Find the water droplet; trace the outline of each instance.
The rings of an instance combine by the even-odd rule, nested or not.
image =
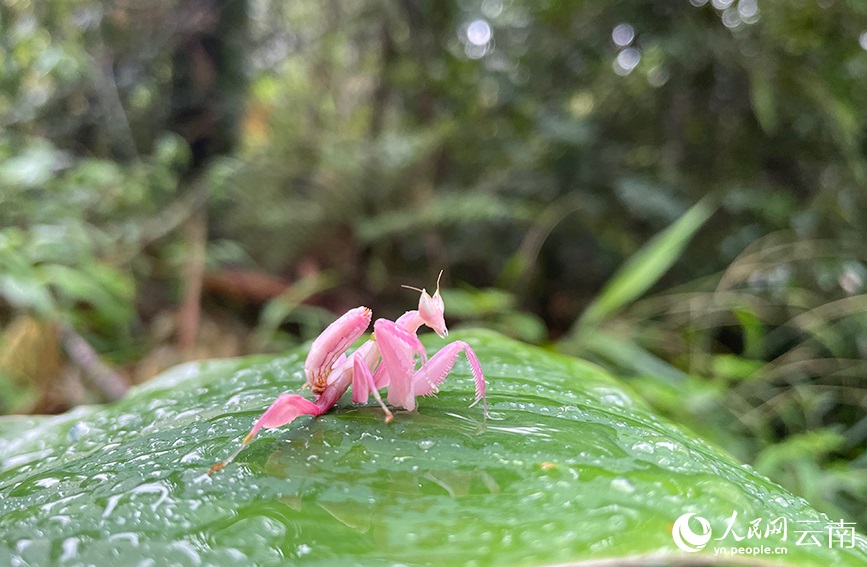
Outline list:
[[[675,442],[666,440],[665,440],[655,442],[657,448],[666,450],[672,452],[677,452],[681,450],[682,446]]]
[[[627,525],[627,521],[625,517],[621,515],[615,515],[608,519],[608,524],[609,530],[613,533],[621,532]]]
[[[434,447],[436,443],[435,441],[431,440],[423,440],[418,442],[418,447],[423,450],[428,450]]]
[[[87,424],[82,421],[78,421],[70,429],[68,433],[68,439],[73,442],[75,442],[79,440],[88,434],[92,430]]]
[[[606,386],[593,388],[592,391],[597,397],[599,403],[605,406],[613,406],[621,408],[630,407],[633,401],[623,391]],[[628,70],[631,71],[638,62],[640,55],[637,49],[630,48],[623,51],[618,58],[618,62],[622,59],[628,59],[633,55],[637,56],[633,63],[630,58]],[[628,52],[626,56],[622,54]]]
[[[177,541],[172,543],[170,547],[184,553],[189,560],[191,565],[200,565],[202,561],[199,554],[189,542],[183,541]]]
[[[119,501],[123,496],[123,494],[119,494],[110,497],[107,505],[103,513],[102,518],[108,518],[112,513],[116,507]]]
[[[53,478],[43,478],[35,481],[35,485],[40,487],[47,488],[55,485],[59,483],[61,479]]]
[[[199,449],[196,449],[181,457],[180,462],[185,464],[192,462],[201,462],[203,459]]]
[[[79,540],[76,538],[68,538],[63,541],[62,546],[63,552],[59,559],[60,562],[70,561],[75,558],[78,550],[78,546]]]
[[[610,484],[611,488],[620,492],[627,493],[633,493],[636,489],[633,483],[625,478],[619,477],[612,480]]]

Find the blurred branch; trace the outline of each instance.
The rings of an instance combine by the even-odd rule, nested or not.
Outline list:
[[[72,362],[83,370],[90,384],[96,388],[108,401],[115,401],[123,398],[129,387],[125,379],[115,372],[103,362],[91,345],[76,331],[68,323],[61,323],[58,327],[58,334],[64,349]]]
[[[263,303],[283,294],[292,285],[289,281],[266,272],[243,270],[225,270],[209,271],[203,278],[203,289],[209,292],[217,293],[235,299],[246,302]]]
[[[192,187],[179,198],[153,217],[140,221],[134,221],[141,229],[139,238],[125,248],[120,250],[112,260],[115,264],[124,264],[128,262],[149,245],[163,238],[188,221],[198,211],[203,209],[207,203],[210,191],[209,180],[202,176],[198,176],[192,183]],[[108,232],[122,233],[121,227],[114,227],[118,230]]]

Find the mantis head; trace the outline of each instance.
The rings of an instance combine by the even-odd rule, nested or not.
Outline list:
[[[432,329],[439,337],[444,338],[448,336],[448,331],[444,319],[444,304],[440,292],[440,280],[443,272],[441,271],[437,280],[437,287],[435,292],[432,296],[427,293],[425,289],[420,289],[409,286],[402,286],[420,292],[418,312],[420,317],[425,325]]]

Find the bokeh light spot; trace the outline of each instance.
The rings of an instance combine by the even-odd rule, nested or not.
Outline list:
[[[722,21],[724,25],[728,28],[734,28],[741,24],[742,22],[740,15],[737,9],[733,8],[728,8],[722,15]]]
[[[467,28],[467,39],[469,43],[478,46],[485,46],[491,39],[492,35],[492,31],[490,26],[486,20],[480,19],[471,22]]]
[[[491,19],[497,18],[503,11],[504,6],[502,0],[483,0],[481,7],[482,14],[488,18]]]
[[[624,76],[629,74],[639,64],[642,55],[638,49],[629,47],[620,52],[614,62],[614,69],[617,74]]]
[[[465,46],[465,53],[469,59],[480,59],[485,56],[488,50],[487,45],[478,45],[471,43],[467,43]]]
[[[619,47],[625,47],[631,44],[635,37],[635,32],[633,26],[627,23],[621,23],[614,27],[612,34],[612,41]]]
[[[757,0],[740,0],[738,4],[738,11],[741,17],[746,21],[750,19],[755,17],[758,13],[758,4]]]

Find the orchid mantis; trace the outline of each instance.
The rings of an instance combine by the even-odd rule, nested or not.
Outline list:
[[[226,460],[211,467],[209,474],[226,466],[251,442],[260,429],[280,427],[303,415],[318,416],[328,411],[351,386],[353,403],[364,403],[372,395],[385,414],[386,424],[393,419],[393,415],[381,398],[379,389],[389,386],[387,401],[393,406],[412,411],[416,408],[415,396],[433,395],[448,374],[461,352],[465,352],[475,381],[476,395],[472,406],[482,400],[486,417],[485,381],[480,362],[471,347],[464,341],[451,342],[428,360],[424,347],[416,336],[420,327],[427,326],[443,339],[449,335],[444,319],[444,304],[440,294],[438,277],[436,292],[431,296],[426,290],[405,286],[420,293],[418,310],[410,310],[394,321],[379,319],[375,322],[373,335],[348,357],[345,352],[368,329],[372,316],[371,310],[362,306],[350,310],[335,321],[313,342],[304,366],[306,384],[316,397],[311,401],[297,394],[281,394],[258,419],[237,450]],[[416,370],[416,356],[422,365]]]

